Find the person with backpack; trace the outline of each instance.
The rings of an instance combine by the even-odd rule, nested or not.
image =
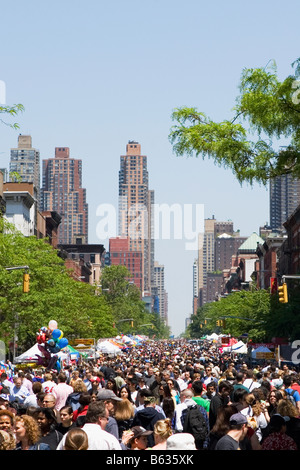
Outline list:
[[[209,421],[207,412],[204,407],[196,403],[193,399],[194,395],[192,389],[186,389],[180,394],[181,403],[176,406],[173,423],[173,428],[176,433],[185,433],[192,434],[195,439],[197,449],[208,448],[209,425]]]
[[[187,433],[192,435],[195,440],[196,449],[199,450],[203,449],[207,447],[207,443],[209,432],[209,423],[207,413],[205,409],[201,406],[199,406],[194,401],[192,405],[188,405],[186,409],[182,412],[183,428],[183,433]]]
[[[289,375],[284,375],[283,378],[284,391],[286,394],[286,398],[291,401],[293,405],[297,407],[298,412],[300,413],[300,395],[298,391],[293,389],[292,390],[291,384],[292,386],[292,377]]]

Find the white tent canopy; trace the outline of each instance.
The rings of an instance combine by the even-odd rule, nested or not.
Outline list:
[[[43,354],[38,347],[38,343],[36,343],[36,344],[26,351],[19,356],[15,358],[15,363],[22,363],[29,362],[27,363],[33,362],[37,362],[38,356],[44,357]],[[66,359],[68,355],[65,352],[61,351],[55,354],[61,359]]]
[[[104,341],[97,344],[97,350],[103,353],[110,354],[118,354],[122,352],[120,348],[109,341]]]
[[[217,340],[219,337],[220,336],[215,333],[211,333],[213,334],[209,336],[208,335],[206,339],[211,340]]]
[[[227,347],[229,346],[223,348],[223,352],[231,352],[241,354],[247,354],[247,345],[241,341],[239,341],[231,346]]]
[[[241,341],[239,341],[239,342],[233,345],[232,346],[232,351],[241,354],[247,354],[247,345]]]

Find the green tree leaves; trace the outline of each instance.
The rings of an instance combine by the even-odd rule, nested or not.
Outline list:
[[[0,114],[4,114],[9,117],[14,117],[19,114],[19,113],[24,111],[24,106],[21,104],[15,104],[17,105],[9,106],[0,106]],[[19,125],[18,123],[14,123],[12,124],[7,122],[0,118],[0,122],[10,127],[15,129],[19,129]]]
[[[235,114],[231,121],[214,122],[205,114],[194,108],[182,107],[174,110],[172,118],[176,123],[170,130],[169,139],[177,156],[187,155],[213,159],[215,164],[231,170],[240,183],[247,182],[251,184],[258,182],[265,185],[269,179],[287,173],[300,177],[300,101],[295,100],[295,80],[299,73],[300,67],[299,59],[292,65],[296,67],[296,74],[289,76],[281,82],[277,76],[277,68],[274,62],[266,68],[246,69],[242,72],[239,89],[240,93],[236,100],[236,104],[233,110]],[[284,149],[280,147],[279,139],[289,139],[289,144]]]
[[[7,343],[12,337],[12,332],[16,322],[18,323],[18,344],[24,347],[29,347],[34,343],[36,332],[43,326],[47,326],[50,319],[56,320],[65,337],[103,337],[112,336],[114,332],[112,310],[103,297],[95,295],[95,288],[91,285],[79,282],[71,278],[56,250],[43,240],[38,240],[34,237],[25,237],[4,220],[0,220],[1,227],[0,232],[0,335]],[[28,294],[23,293],[22,286],[23,272],[19,270],[6,271],[5,267],[14,267],[28,265],[30,269],[30,290]]]

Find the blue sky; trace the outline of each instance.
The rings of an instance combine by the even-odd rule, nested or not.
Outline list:
[[[1,6],[1,46],[0,79],[6,82],[6,104],[23,103],[26,111],[17,118],[21,130],[15,131],[4,125],[0,126],[0,167],[8,166],[10,148],[17,146],[17,133],[31,134],[34,146],[40,150],[42,159],[54,156],[54,148],[60,146],[70,147],[71,156],[83,160],[83,185],[87,190],[87,201],[89,205],[89,243],[108,243],[97,238],[96,229],[99,219],[95,213],[100,204],[113,204],[117,209],[119,162],[129,140],[136,140],[142,145],[142,153],[148,156],[150,186],[155,192],[155,201],[159,204],[204,204],[204,217],[215,216],[217,220],[231,220],[244,237],[250,235],[269,220],[269,194],[267,189],[257,186],[239,185],[230,171],[214,166],[212,162],[194,158],[179,158],[174,155],[168,137],[172,125],[171,113],[178,106],[194,106],[216,120],[231,118],[240,78],[243,68],[264,66],[273,58],[277,64],[279,77],[283,78],[292,72],[291,64],[299,55],[299,1],[292,0],[287,3],[275,0],[253,1],[247,4],[236,0],[208,2],[193,0],[104,1],[100,0],[39,2],[16,0]],[[156,240],[156,260],[165,265],[166,286],[169,296],[169,322],[174,335],[184,332],[184,321],[192,310],[192,264],[197,252],[185,249],[185,240]]]

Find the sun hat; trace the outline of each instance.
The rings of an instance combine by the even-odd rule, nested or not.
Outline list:
[[[178,433],[169,437],[166,442],[166,449],[171,450],[196,450],[195,441],[194,437],[192,434],[188,433]]]

